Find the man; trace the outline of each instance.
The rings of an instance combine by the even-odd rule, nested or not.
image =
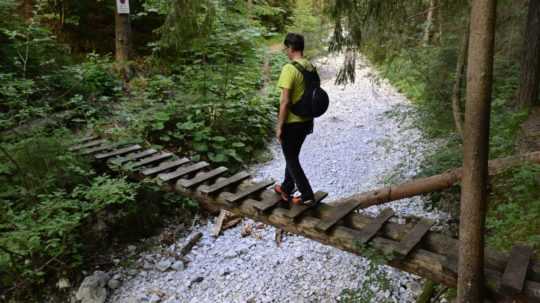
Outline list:
[[[298,116],[291,112],[290,107],[301,99],[304,92],[304,85],[302,73],[292,64],[288,63],[283,68],[278,83],[281,92],[280,105],[276,130],[276,136],[280,143],[282,148],[286,163],[285,175],[282,183],[274,188],[277,193],[281,194],[282,198],[295,204],[311,205],[315,203],[312,189],[308,180],[299,162],[299,156],[302,145],[307,135],[313,132],[313,119],[311,118]],[[313,67],[309,61],[303,57],[304,43],[304,39],[302,35],[292,33],[288,33],[284,41],[285,46],[284,50],[291,61],[296,61],[308,71],[313,70]],[[295,185],[301,195],[299,196],[293,196]]]

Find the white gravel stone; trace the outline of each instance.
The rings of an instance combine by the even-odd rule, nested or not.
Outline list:
[[[173,262],[173,261],[169,259],[167,259],[160,261],[156,266],[156,267],[159,271],[163,272],[170,268],[172,266]]]
[[[242,224],[227,230],[217,238],[212,237],[210,224],[196,226],[192,232],[200,231],[204,234],[201,240],[186,257],[190,266],[169,276],[167,272],[154,271],[144,266],[140,274],[125,282],[108,298],[110,303],[126,303],[129,298],[143,293],[147,289],[157,288],[165,292],[164,298],[174,297],[173,302],[273,302],[335,302],[344,289],[356,289],[363,285],[370,260],[294,235],[285,235],[279,248],[274,241],[275,229],[269,226],[257,230],[258,236],[241,237]],[[416,174],[418,161],[429,146],[417,144],[413,153],[405,147],[415,145],[422,133],[412,127],[410,120],[397,121],[384,116],[390,110],[407,108],[408,101],[383,80],[376,81],[369,75],[375,73],[368,68],[357,70],[357,83],[344,86],[334,85],[336,69],[341,64],[342,56],[319,59],[318,69],[323,79],[322,85],[331,96],[331,104],[327,113],[315,121],[314,133],[307,138],[302,150],[301,161],[314,190],[323,190],[329,193],[328,201],[376,188],[385,184],[387,178],[405,164],[405,179]],[[406,285],[421,285],[421,279],[413,275],[382,265],[379,270],[384,271],[390,280],[391,290],[379,292],[377,302],[386,299],[391,302],[414,302],[417,294]],[[365,213],[376,214],[385,207],[392,207],[399,218],[411,215],[439,220],[446,218],[444,212],[424,210],[424,202],[420,197],[390,203],[380,207],[369,208]],[[273,160],[252,168],[253,174],[259,179],[273,178],[280,180],[286,167],[278,143],[271,143]],[[155,262],[151,253],[142,256],[149,262]],[[177,244],[181,245],[185,239],[179,239]]]
[[[185,269],[185,266],[183,262],[181,261],[177,261],[173,263],[171,267],[173,269],[176,271],[181,271]]]

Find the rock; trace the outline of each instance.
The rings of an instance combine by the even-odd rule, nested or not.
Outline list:
[[[175,296],[173,296],[169,298],[165,301],[163,302],[166,303],[181,303],[181,301]]]
[[[233,250],[230,250],[225,252],[224,257],[226,259],[230,259],[234,258],[238,256],[237,252]]]
[[[177,261],[172,264],[171,268],[177,271],[181,271],[185,269],[185,266],[183,262],[181,261]]]
[[[107,285],[110,289],[114,290],[120,287],[121,283],[122,282],[118,279],[113,278],[108,281]]]
[[[153,264],[150,262],[145,260],[142,267],[144,268],[142,269],[149,270],[153,269]]]
[[[202,282],[204,279],[204,278],[200,276],[198,277],[197,277],[190,282],[190,287],[195,284],[198,283]]]
[[[83,303],[104,303],[106,299],[107,295],[107,291],[105,287],[109,279],[109,275],[101,271],[96,271],[93,275],[86,277],[83,281],[76,294],[76,299]]]
[[[148,298],[148,302],[151,303],[156,303],[161,302],[161,298],[156,294],[153,294]]]
[[[170,268],[173,263],[170,259],[166,259],[161,261],[156,265],[156,267],[159,271],[163,272]]]

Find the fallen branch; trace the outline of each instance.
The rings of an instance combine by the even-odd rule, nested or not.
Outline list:
[[[226,210],[222,209],[220,212],[213,229],[212,234],[214,237],[218,237],[221,232],[237,225],[241,220],[242,219],[238,216]]]
[[[191,250],[196,243],[202,238],[202,233],[200,232],[195,232],[197,233],[193,233],[189,236],[188,237],[185,243],[182,247],[180,251],[180,254],[183,256],[187,255]]]
[[[221,209],[218,217],[217,218],[212,231],[212,235],[215,237],[218,237],[221,232],[225,218],[226,218],[227,214],[228,211]]]
[[[226,230],[235,226],[242,221],[242,218],[235,216],[235,217],[230,219],[229,221],[225,223],[222,230]]]
[[[351,208],[365,208],[398,200],[432,192],[438,191],[452,187],[460,181],[462,176],[462,168],[457,168],[438,175],[417,179],[409,182],[394,186],[390,186],[381,188],[367,192],[356,194],[352,196],[334,201],[328,204],[336,206],[346,204]],[[489,161],[489,175],[496,175],[508,169],[522,164],[528,162],[540,163],[540,152],[534,152],[526,154],[497,159]]]

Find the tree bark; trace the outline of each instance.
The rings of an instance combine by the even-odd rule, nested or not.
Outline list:
[[[253,0],[247,0],[247,12],[248,16],[252,17],[253,5]]]
[[[118,14],[118,12],[115,12],[115,31],[116,35],[115,42],[116,47],[115,58],[118,63],[124,63],[129,60],[130,41],[131,29],[130,23],[129,14]]]
[[[418,179],[402,184],[380,188],[374,190],[353,195],[349,197],[337,200],[328,204],[336,206],[348,203],[357,203],[357,208],[365,208],[419,195],[447,189],[457,184],[462,178],[463,168],[457,168],[438,175]],[[508,169],[522,164],[528,162],[540,163],[540,152],[535,152],[522,155],[498,159],[489,161],[489,175],[495,175]]]
[[[496,10],[496,0],[473,0],[470,21],[470,32],[467,76],[468,80],[467,84],[464,139],[464,159],[460,210],[458,276],[458,302],[469,303],[484,302],[484,236],[485,214],[487,198],[488,170],[489,135],[489,126],[491,101]]]
[[[463,126],[461,106],[460,107],[461,99],[461,89],[463,76],[466,64],[466,60],[468,52],[469,30],[469,23],[467,26],[461,42],[456,69],[455,79],[452,94],[452,108],[454,121],[457,133],[458,133],[462,140],[463,138]]]
[[[33,0],[23,0],[20,7],[20,15],[28,22],[33,16]]]
[[[425,46],[429,45],[431,38],[432,31],[433,25],[433,19],[435,7],[435,0],[430,0],[429,7],[428,11],[427,12],[426,22],[424,30],[423,42],[424,46]]]
[[[540,67],[540,1],[530,0],[529,4],[527,22],[525,33],[523,56],[522,55],[521,67],[520,84],[517,95],[518,97],[518,105],[525,108],[529,107],[536,103],[538,98],[538,91]]]

